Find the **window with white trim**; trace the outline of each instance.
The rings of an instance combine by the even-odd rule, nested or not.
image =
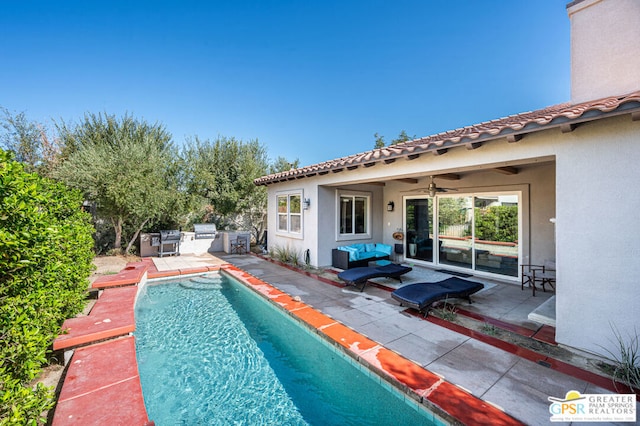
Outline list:
[[[363,236],[369,234],[370,220],[370,195],[340,194],[339,199],[338,226],[338,232],[340,236]]]
[[[277,228],[278,232],[284,233],[301,234],[302,220],[302,216],[301,201],[302,197],[300,193],[293,193],[289,194],[285,194],[277,195]]]

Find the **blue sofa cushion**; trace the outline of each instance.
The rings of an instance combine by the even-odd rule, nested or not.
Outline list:
[[[366,251],[366,244],[358,243],[357,244],[353,244],[349,246],[355,248],[358,253],[361,253]]]
[[[349,253],[349,260],[352,261],[358,260],[358,250],[356,247],[350,246],[339,246],[338,249]]]
[[[367,252],[363,252],[358,254],[358,260],[370,259],[373,258],[377,257],[377,252],[373,251],[369,252],[368,250]]]
[[[375,251],[383,253],[383,256],[387,255],[391,255],[392,251],[392,246],[390,245],[380,243],[376,243],[378,244],[375,244]]]
[[[392,247],[389,245],[378,243],[364,244],[359,243],[350,245],[337,247],[338,250],[349,252],[349,261],[354,261],[378,258],[379,257],[385,257],[390,255],[392,251]]]

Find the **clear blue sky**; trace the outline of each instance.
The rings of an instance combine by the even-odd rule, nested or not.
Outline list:
[[[372,149],[376,131],[390,141],[402,130],[419,137],[570,100],[569,20],[566,11],[567,0],[410,0],[376,1],[323,0],[99,1],[0,1],[0,105],[15,113],[24,111],[29,119],[49,123],[53,120],[78,121],[86,112],[122,115],[128,112],[138,118],[163,123],[179,145],[188,137],[213,138],[222,135],[246,140],[257,139],[267,147],[270,157],[299,158],[303,166]]]

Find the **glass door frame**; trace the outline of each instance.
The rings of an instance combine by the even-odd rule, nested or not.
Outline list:
[[[472,272],[474,275],[496,277],[509,280],[520,280],[521,269],[519,265],[523,263],[523,254],[525,250],[529,240],[529,236],[525,234],[525,229],[528,225],[528,189],[520,187],[499,190],[485,191],[480,190],[466,193],[460,192],[440,193],[433,197],[426,194],[405,195],[402,199],[402,224],[406,236],[407,224],[407,199],[430,199],[433,204],[433,215],[431,219],[433,224],[433,261],[431,262],[407,257],[406,249],[409,242],[405,242],[404,262],[414,262],[419,265],[437,267],[441,266],[462,272]],[[475,201],[477,197],[487,197],[490,196],[516,196],[518,208],[518,242],[517,253],[518,259],[517,276],[505,275],[481,270],[477,270],[476,261],[475,226]],[[465,268],[440,262],[439,214],[440,210],[440,198],[472,197],[473,211],[471,224],[472,232],[472,268]]]
[[[431,233],[428,237],[431,241],[432,246],[431,249],[432,253],[431,257],[432,261],[413,257],[407,257],[407,254],[410,253],[410,244],[412,244],[409,239],[409,232],[407,224],[407,214],[408,210],[407,205],[407,200],[427,200],[427,202],[431,204],[430,210],[435,213],[435,198],[424,195],[417,195],[408,195],[403,197],[403,205],[402,203],[403,212],[402,216],[403,220],[403,227],[406,240],[403,242],[404,250],[404,257],[405,261],[415,261],[426,264],[433,265],[436,263],[436,254],[434,249],[435,245],[435,237],[436,227],[433,221],[435,215],[433,212],[429,220],[431,227]],[[417,240],[413,244],[418,244]]]

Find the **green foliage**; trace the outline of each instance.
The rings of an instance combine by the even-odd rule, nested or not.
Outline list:
[[[201,140],[196,137],[186,145],[183,156],[186,171],[185,186],[189,194],[199,197],[202,203],[210,206],[209,219],[221,229],[232,229],[238,226],[252,230],[256,240],[258,239],[263,227],[267,201],[266,187],[255,187],[253,180],[266,174],[269,169],[265,148],[256,141],[244,142],[231,138],[219,137],[215,140]]]
[[[405,130],[402,130],[399,134],[397,138],[393,139],[390,143],[390,145],[393,145],[406,142],[416,138],[416,136],[415,135],[411,136],[408,135]]]
[[[455,304],[450,304],[446,298],[441,307],[437,308],[433,310],[436,315],[445,320],[451,322],[455,322],[457,319],[457,312]]]
[[[26,170],[31,172],[36,171],[42,175],[49,175],[57,163],[60,152],[57,141],[47,135],[46,127],[39,123],[28,120],[24,112],[12,114],[6,109],[0,107],[0,147],[11,152],[15,155],[16,160],[24,164]]]
[[[484,209],[478,208],[475,209],[475,237],[480,240],[506,242],[516,242],[518,238],[518,206],[492,206]]]
[[[374,144],[374,148],[376,149],[384,147],[386,144],[384,138],[384,136],[380,135],[377,133],[375,133],[374,136],[375,140]]]
[[[299,159],[297,159],[290,161],[284,157],[279,156],[269,165],[269,169],[268,173],[273,174],[290,170],[295,169],[299,167]]]
[[[300,261],[301,255],[300,251],[293,249],[288,246],[284,247],[284,246],[275,245],[270,248],[270,256],[275,259],[283,263],[290,264],[296,266],[300,266]]]
[[[490,336],[496,336],[499,334],[499,330],[496,326],[491,324],[486,323],[482,325],[481,331],[485,334],[486,334]]]
[[[439,211],[438,213],[439,223],[441,227],[458,225],[459,224],[465,224],[467,221],[467,208],[464,198],[455,197],[447,198],[449,197],[440,199],[439,204]]]
[[[634,334],[630,335],[625,338],[615,326],[612,326],[612,331],[616,340],[618,352],[616,353],[607,350],[612,357],[614,361],[613,375],[614,379],[631,387],[635,393],[640,393],[640,338],[636,330]]]
[[[0,347],[0,418],[2,422],[22,424],[35,421],[43,410],[51,405],[51,392],[40,386],[33,391],[28,385],[37,375],[42,365],[47,362],[48,350],[64,319],[73,316],[83,308],[93,256],[90,216],[81,210],[82,200],[81,194],[70,190],[62,184],[24,171],[23,165],[13,160],[10,154],[0,150],[0,339],[3,343]]]
[[[120,249],[124,231],[128,241],[125,251],[130,251],[140,231],[155,220],[184,211],[186,203],[183,194],[179,190],[179,167],[177,163],[177,152],[171,144],[171,135],[160,125],[151,125],[128,116],[118,119],[114,116],[86,115],[83,122],[71,130],[66,128],[62,134],[69,158],[58,168],[55,175],[69,185],[82,191],[88,199],[96,202],[98,215],[106,220],[113,226],[114,232],[113,248]]]
[[[29,122],[24,114],[12,115],[4,109],[4,120],[0,113],[0,146],[6,146],[18,155],[28,171],[35,171],[59,179],[72,188],[81,190],[86,200],[92,202],[96,229],[95,249],[99,254],[112,250],[119,253],[132,251],[140,231],[179,228],[189,229],[193,223],[213,222],[221,229],[246,229],[251,231],[255,240],[259,239],[266,226],[267,192],[265,186],[255,187],[253,180],[264,175],[298,167],[299,160],[290,161],[280,156],[272,164],[268,161],[265,148],[256,141],[244,142],[231,138],[219,137],[213,141],[194,139],[180,153],[172,143],[171,136],[161,124],[150,124],[127,115],[121,118],[106,114],[87,114],[77,123],[56,122],[56,129],[60,137],[52,142],[40,124]]]
[[[33,425],[44,424],[46,421],[42,413],[54,407],[55,403],[55,397],[52,389],[45,386],[39,383],[33,389],[22,384],[21,381],[2,375],[2,386],[0,389],[0,425]]]
[[[389,145],[393,145],[406,142],[411,140],[416,139],[416,135],[409,136],[405,130],[402,130],[395,139],[392,139]],[[385,140],[383,136],[375,132],[374,136],[375,140],[374,144],[374,148],[383,148],[386,144]]]

